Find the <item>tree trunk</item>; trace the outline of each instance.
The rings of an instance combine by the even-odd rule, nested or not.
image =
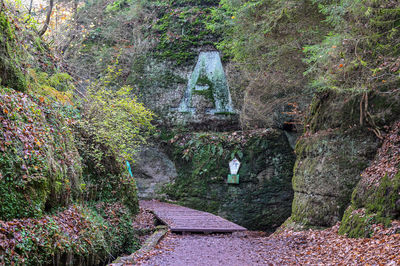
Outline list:
[[[31,14],[33,2],[33,0],[30,1],[29,12],[29,17]]]
[[[25,21],[26,24],[31,18],[31,15],[33,3],[33,0],[30,0],[29,13],[28,12],[29,16],[28,17]]]
[[[44,24],[42,29],[40,30],[39,35],[41,36],[47,31],[50,21],[52,11],[54,2],[54,0],[50,0],[49,7],[49,8],[46,19],[45,24]]]

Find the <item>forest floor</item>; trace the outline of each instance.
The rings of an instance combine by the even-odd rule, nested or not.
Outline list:
[[[338,265],[400,265],[400,221],[395,221],[390,228],[386,229],[378,225],[374,227],[374,234],[371,238],[357,239],[351,239],[337,234],[338,225],[322,231],[312,230],[297,232],[286,230],[270,235],[260,232],[238,232],[230,234],[211,234],[207,235],[199,234],[178,235],[169,232],[152,251],[135,258],[135,264],[140,265],[243,265]]]

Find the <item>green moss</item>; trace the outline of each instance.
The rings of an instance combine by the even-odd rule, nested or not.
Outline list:
[[[22,51],[17,48],[16,42],[17,42],[14,29],[11,25],[8,18],[4,13],[0,13],[0,73],[1,85],[13,88],[20,91],[25,91],[26,87],[26,80],[20,63],[22,55]]]
[[[364,213],[364,210],[359,210],[359,212],[354,212],[354,208],[348,208],[345,212],[339,230],[339,234],[346,235],[352,238],[360,238],[371,237],[372,233],[372,224],[377,222],[374,215],[369,215]]]
[[[53,87],[54,88],[59,91],[66,92],[64,91],[69,91],[74,89],[74,87],[72,84],[72,78],[69,74],[65,73],[56,73],[50,77],[48,81],[49,86]]]
[[[0,102],[3,108],[0,115],[3,121],[0,128],[4,134],[0,138],[1,149],[0,158],[0,219],[7,220],[15,218],[41,216],[45,210],[50,210],[55,207],[68,205],[72,200],[80,198],[80,181],[81,169],[80,160],[71,133],[65,124],[62,107],[57,108],[40,102],[40,100],[17,92],[15,90],[2,88],[2,93],[0,97]],[[21,107],[15,109],[17,105]]]
[[[197,81],[197,85],[206,86],[208,86],[208,89],[204,90],[195,90],[194,88],[193,93],[195,94],[203,96],[208,100],[215,104],[215,101],[213,93],[213,83],[205,76],[200,76]]]
[[[211,33],[211,31],[206,28],[205,24],[210,13],[210,6],[218,5],[217,1],[211,1],[207,4],[201,3],[197,1],[189,1],[183,4],[172,2],[169,7],[162,10],[159,15],[159,20],[152,28],[155,33],[159,36],[159,42],[156,47],[158,56],[164,59],[172,60],[179,64],[192,64],[198,53],[197,48],[213,44],[218,37]]]
[[[400,174],[397,174],[392,180],[386,175],[380,182],[379,186],[376,188],[371,187],[370,191],[365,192],[369,194],[365,201],[361,201],[357,200],[357,189],[353,193],[353,199],[351,207],[347,209],[341,223],[339,231],[340,234],[346,234],[350,237],[368,237],[372,235],[371,225],[375,223],[383,223],[386,227],[390,225],[391,220],[400,218]],[[353,212],[355,208],[363,208],[363,212]]]
[[[27,217],[31,217],[33,218],[42,216],[44,211],[46,201],[49,194],[49,189],[47,184],[44,179],[43,181],[32,184],[22,186],[15,181],[8,182],[6,181],[1,181],[0,184],[0,216],[2,220],[9,220],[17,218]]]
[[[179,140],[170,149],[178,168],[178,176],[173,183],[166,186],[163,191],[172,199],[186,206],[222,215],[229,219],[250,229],[273,230],[290,215],[291,201],[293,194],[290,181],[294,159],[293,154],[288,145],[284,136],[275,131],[264,135],[255,134],[242,142],[230,138],[230,133],[201,133],[185,135],[186,143],[181,146]],[[226,183],[227,176],[229,172],[228,163],[235,156],[242,162],[239,172],[241,184],[233,186]],[[262,174],[268,168],[269,170]],[[170,143],[167,139],[166,143]]]
[[[369,213],[376,213],[377,217],[376,219],[381,222],[387,224],[389,219],[396,219],[400,218],[400,205],[398,201],[400,200],[400,172],[391,179],[386,175],[381,181],[379,186],[373,194],[366,203],[366,208]]]

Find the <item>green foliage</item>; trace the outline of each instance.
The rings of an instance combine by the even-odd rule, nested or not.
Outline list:
[[[149,36],[148,32],[149,26],[153,24],[155,19],[154,10],[145,8],[144,5],[147,1],[118,1],[94,0],[89,2],[80,9],[76,17],[76,22],[79,27],[79,31],[73,30],[70,33],[71,42],[66,46],[61,48],[65,50],[65,57],[70,65],[74,67],[80,74],[85,73],[85,76],[96,79],[106,71],[107,67],[113,63],[115,58],[120,56],[120,69],[123,70],[118,80],[118,84],[126,84],[127,78],[131,75],[141,76],[142,71],[140,71],[146,60],[147,53],[154,45],[154,36]],[[137,78],[131,84],[140,87]],[[100,16],[107,19],[99,20]]]
[[[316,10],[308,1],[255,0],[249,1],[225,0],[221,0],[220,7],[213,9],[211,18],[207,25],[207,27],[215,32],[223,32],[224,39],[216,45],[222,51],[236,61],[246,64],[246,66],[252,69],[261,69],[279,63],[281,57],[290,54],[301,52],[300,47],[315,40],[320,32],[318,23],[321,19]]]
[[[25,7],[20,0],[15,1],[6,1],[0,14],[0,84],[6,87],[12,88],[19,91],[26,91],[29,86],[27,69],[32,68],[51,74],[58,72],[56,65],[58,63],[49,47],[37,34],[37,27],[39,24],[25,11]]]
[[[113,153],[107,144],[96,141],[96,136],[89,130],[78,123],[74,127],[75,137],[75,141],[84,166],[83,171],[82,187],[84,200],[92,202],[93,201],[121,202],[134,214],[138,212],[138,204],[136,183],[128,173],[124,163],[118,159],[119,155]]]
[[[6,180],[4,181],[0,181],[0,192],[1,198],[0,215],[3,220],[10,220],[15,218],[26,217],[38,217],[42,216],[45,207],[45,203],[48,195],[48,184],[44,181],[38,181],[32,184],[26,185],[22,187],[20,186],[19,182]],[[29,199],[27,202],[27,198]]]
[[[0,232],[2,251],[1,255],[2,263],[9,265],[15,264],[38,265],[62,264],[69,263],[73,265],[83,262],[87,264],[96,265],[109,263],[113,256],[117,256],[122,252],[132,252],[137,248],[131,223],[131,217],[128,210],[119,204],[106,204],[100,203],[94,205],[92,209],[80,206],[74,206],[51,216],[46,216],[40,219],[24,219],[7,222],[0,221]]]
[[[89,101],[85,106],[83,114],[83,118],[80,122],[82,127],[87,128],[96,139],[97,142],[106,143],[114,154],[118,154],[118,159],[125,160],[131,160],[139,145],[143,144],[153,128],[151,122],[153,118],[153,113],[144,107],[131,92],[133,88],[125,87],[114,89],[110,86],[115,79],[115,77],[119,75],[121,70],[116,69],[118,62],[113,66],[109,66],[107,74],[94,83],[88,88],[87,97]]]
[[[205,24],[210,16],[210,7],[206,5],[202,7],[201,1],[186,1],[180,2],[174,1],[163,8],[159,8],[158,21],[153,25],[152,29],[156,34],[158,41],[156,48],[158,55],[162,58],[173,60],[179,64],[183,64],[192,63],[198,53],[197,49],[207,45],[211,45],[216,41],[218,37],[206,28]],[[215,1],[209,1],[208,5],[216,5]]]
[[[111,249],[107,250],[112,254],[130,254],[135,252],[139,247],[139,240],[132,225],[132,214],[130,210],[125,206],[120,203],[97,202],[92,204],[92,208],[99,214],[107,225],[107,230],[105,234],[105,239]]]
[[[135,181],[129,176],[122,162],[125,154],[144,141],[151,126],[152,114],[132,98],[128,88],[113,90],[111,77],[116,70],[112,67],[105,77],[91,87],[88,93],[87,104],[79,109],[74,107],[73,96],[74,88],[72,76],[54,69],[54,57],[49,46],[24,25],[14,9],[2,7],[4,13],[0,13],[0,63],[1,81],[5,86],[0,86],[0,191],[0,263],[11,265],[85,264],[90,265],[106,264],[114,256],[132,252],[139,246],[131,225],[132,217],[138,210],[138,204]],[[9,65],[18,68],[25,82],[14,87],[14,72],[7,68]],[[109,203],[99,202],[92,208],[71,206],[74,202],[83,202],[87,200],[107,201]],[[69,208],[51,216],[45,215],[65,207]],[[108,134],[117,134],[116,143],[105,131],[112,128]],[[132,145],[124,145],[121,141],[135,140]],[[90,109],[89,100],[100,110]],[[80,110],[91,111],[81,115]],[[18,89],[28,94],[20,93],[13,89]],[[125,129],[127,138],[121,133]],[[120,125],[124,128],[115,128]]]
[[[72,78],[69,74],[65,73],[56,73],[49,77],[47,73],[39,70],[29,69],[28,72],[28,86],[31,93],[36,95],[44,97],[54,103],[60,103],[66,105],[73,105],[72,98],[73,98],[73,94],[76,89],[72,82]]]
[[[0,217],[5,220],[29,216],[36,217],[42,215],[45,205],[49,208],[59,205],[65,206],[71,202],[71,198],[80,194],[79,180],[81,175],[80,162],[70,131],[66,125],[69,118],[63,116],[62,108],[46,104],[38,98],[17,92],[11,89],[1,88],[0,99],[0,118],[1,122],[0,127],[3,133],[0,139],[0,185],[1,189],[0,206]]]
[[[326,17],[326,21],[331,27],[331,31],[321,43],[305,46],[304,50],[307,56],[306,61],[309,67],[305,74],[314,74],[313,87],[320,89],[333,88],[343,90],[377,90],[384,91],[398,87],[400,80],[399,76],[398,57],[400,53],[399,38],[400,20],[399,4],[392,1],[353,1],[349,0],[335,1],[322,1],[314,0],[313,3],[318,5],[319,9]]]
[[[133,1],[131,0],[118,0],[114,1],[105,8],[106,12],[110,12],[110,13],[114,12],[119,11],[125,7],[125,8],[129,6],[129,4]]]
[[[216,47],[223,53],[224,57],[236,63],[239,77],[232,86],[239,86],[238,90],[243,91],[243,99],[241,117],[241,123],[243,127],[251,128],[255,126],[260,127],[268,127],[275,126],[272,116],[282,116],[283,109],[290,103],[296,103],[300,110],[304,109],[310,93],[308,84],[310,80],[302,74],[306,69],[306,64],[301,60],[305,57],[302,52],[302,46],[319,42],[326,29],[325,25],[321,23],[323,16],[318,13],[318,9],[307,0],[295,1],[269,0],[254,0],[250,1],[234,0],[221,0],[219,7],[213,8],[212,13],[207,23],[207,27],[215,34],[220,34],[224,37],[216,43]]]
[[[66,53],[73,64],[84,72],[88,72],[83,66],[89,66],[95,76],[105,70],[115,54],[121,51],[122,55],[121,65],[123,70],[120,80],[126,81],[126,77],[130,76],[129,83],[141,89],[143,81],[143,70],[141,66],[146,62],[159,59],[168,59],[175,63],[182,64],[193,63],[193,59],[197,56],[199,47],[212,44],[217,39],[210,31],[205,28],[205,23],[209,15],[210,7],[218,4],[218,0],[198,1],[162,1],[158,0],[144,1],[114,1],[110,3],[103,0],[96,0],[82,8],[78,16],[78,24],[86,30],[85,34],[74,35],[73,41],[68,48]],[[100,21],[96,18],[104,16],[108,19]],[[104,9],[104,5],[108,6]]]
[[[22,70],[21,61],[21,55],[22,51],[20,49],[16,44],[17,42],[15,34],[15,27],[10,23],[9,18],[5,13],[0,13],[0,79],[1,85],[11,87],[17,90],[24,91],[26,87],[26,82],[24,74]]]

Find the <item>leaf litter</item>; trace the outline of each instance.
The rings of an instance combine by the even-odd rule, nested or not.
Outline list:
[[[269,236],[261,232],[244,232],[229,234],[215,234],[205,235],[199,234],[181,235],[169,233],[153,250],[141,256],[135,258],[136,265],[400,265],[400,221],[393,221],[391,227],[385,229],[383,225],[373,225],[373,237],[354,239],[338,234],[339,223],[333,227],[323,230],[294,231],[290,229],[284,229]]]

